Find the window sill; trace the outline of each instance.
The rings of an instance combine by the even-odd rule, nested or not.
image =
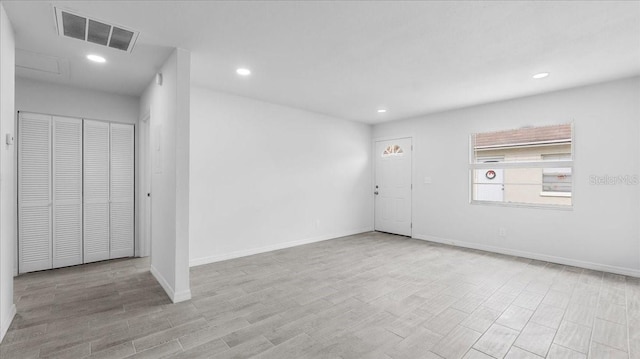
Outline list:
[[[504,202],[499,202],[483,201],[471,200],[469,204],[476,205],[486,206],[503,207],[528,208],[537,209],[545,209],[567,211],[573,211],[573,205],[564,205],[542,204],[530,204],[526,203]]]
[[[544,192],[544,191],[540,193],[540,196],[547,197],[557,197],[570,198],[572,197],[572,193],[570,192]]]

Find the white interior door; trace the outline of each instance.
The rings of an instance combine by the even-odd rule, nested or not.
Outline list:
[[[130,257],[134,255],[134,129],[132,125],[118,124],[111,124],[111,141],[110,202],[110,210],[111,232],[110,241],[111,245],[110,252],[110,258]]]
[[[19,271],[23,273],[134,255],[134,126],[128,125],[26,113],[20,113],[18,128],[19,132],[18,143]]]
[[[51,214],[52,210],[51,191],[51,117],[44,115],[20,113],[18,127],[19,134],[18,141],[18,179],[19,227],[18,231],[19,239],[19,272],[23,273],[52,268],[52,231]]]
[[[376,142],[374,155],[376,159],[375,164],[375,230],[385,232],[408,236],[412,234],[411,212],[412,172],[412,142],[410,137],[401,139]]]
[[[53,268],[75,265],[83,263],[82,226],[82,130],[82,120],[69,118],[55,117],[53,119],[53,230]]]
[[[110,254],[109,207],[109,171],[110,167],[109,142],[109,123],[96,121],[84,120],[84,207],[84,263],[109,259]]]

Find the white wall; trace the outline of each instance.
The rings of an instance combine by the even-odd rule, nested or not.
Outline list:
[[[477,248],[628,274],[640,275],[640,256],[639,223],[640,185],[595,186],[589,182],[590,175],[638,175],[640,158],[639,138],[640,108],[640,77],[458,110],[374,126],[374,138],[414,136],[413,210],[414,237]],[[478,205],[469,204],[468,162],[469,154],[469,133],[518,128],[527,125],[540,125],[575,122],[574,206],[572,211]],[[499,227],[507,228],[507,238],[498,237]],[[431,177],[433,184],[424,184],[424,177]]]
[[[15,135],[14,98],[15,60],[15,42],[12,28],[3,6],[0,2],[0,150],[0,342],[6,333],[15,314],[15,306],[13,300],[13,279],[15,244],[16,240],[15,153],[15,145],[6,145],[5,134]]]
[[[213,91],[198,87],[191,87],[191,143],[190,258],[191,266],[372,230],[371,147],[371,126]]]
[[[151,271],[173,301],[177,302],[190,299],[189,272],[189,126],[190,53],[186,50],[176,49],[167,60],[160,71],[163,75],[163,82],[160,86],[153,81],[145,91],[141,99],[140,114],[150,114],[150,126],[142,126],[143,130],[150,131],[151,165]]]
[[[62,85],[17,77],[16,82],[16,110],[21,111],[91,119],[102,120],[125,123],[137,124],[139,115],[139,98],[135,97]]]

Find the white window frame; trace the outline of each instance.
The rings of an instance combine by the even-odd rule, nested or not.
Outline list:
[[[469,135],[469,169],[468,173],[469,177],[468,183],[469,197],[469,204],[475,205],[509,207],[540,208],[544,209],[573,210],[575,191],[575,173],[574,169],[575,147],[575,131],[573,121],[571,124],[571,159],[567,160],[541,160],[543,159],[533,161],[507,162],[476,163],[473,135],[484,132],[478,132]],[[474,180],[473,175],[475,170],[484,169],[515,169],[518,168],[539,168],[543,169],[564,168],[570,168],[571,172],[571,184],[572,192],[568,195],[564,192],[543,192],[546,193],[552,193],[552,197],[565,197],[572,198],[571,204],[567,205],[512,202],[499,202],[479,200],[474,200]],[[541,127],[547,126],[543,124]]]

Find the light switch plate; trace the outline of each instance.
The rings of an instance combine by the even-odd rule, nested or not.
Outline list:
[[[14,136],[11,134],[7,133],[6,136],[6,144],[9,145],[13,145],[14,143]]]

